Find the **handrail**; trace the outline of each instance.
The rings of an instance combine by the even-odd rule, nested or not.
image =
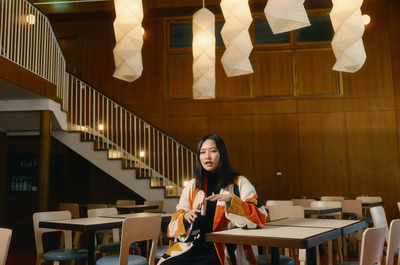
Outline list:
[[[83,140],[95,141],[96,148],[107,149],[110,159],[122,159],[124,168],[137,168],[137,177],[151,177],[152,185],[157,186],[161,184],[166,187],[166,196],[179,196],[185,181],[194,177],[196,154],[174,139],[152,126],[81,80],[66,71],[66,61],[52,28],[48,18],[27,0],[0,0],[0,55],[31,72],[56,85],[57,89],[56,95],[62,102],[62,109],[68,113],[68,130],[83,132]]]

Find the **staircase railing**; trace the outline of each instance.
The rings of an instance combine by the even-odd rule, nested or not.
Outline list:
[[[185,181],[194,177],[194,171],[196,160],[196,154],[174,139],[168,136],[99,92],[81,80],[66,72],[66,62],[61,49],[47,17],[42,13],[27,0],[0,0],[0,55],[56,85],[57,89],[57,96],[62,102],[62,109],[68,113],[68,128],[72,131],[82,131],[83,140],[95,141],[95,148],[108,150],[109,159],[121,159],[123,168],[137,168],[137,177],[150,177],[152,186],[166,186],[166,196],[179,196]]]

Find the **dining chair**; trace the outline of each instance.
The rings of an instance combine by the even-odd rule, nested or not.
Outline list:
[[[340,201],[344,200],[344,197],[342,196],[321,196],[320,200],[323,201]]]
[[[116,205],[122,206],[123,205],[136,205],[136,201],[134,200],[117,200],[116,203]]]
[[[87,210],[94,209],[103,208],[107,208],[107,204],[100,204],[94,203],[90,203],[86,205],[87,209]]]
[[[390,224],[388,242],[387,246],[386,259],[385,265],[393,265],[394,261],[394,258],[399,256],[398,255],[400,246],[400,219],[394,219]],[[399,258],[397,264],[400,264],[400,260]]]
[[[69,211],[71,212],[71,216],[73,219],[80,218],[80,213],[79,204],[75,203],[59,203],[59,210],[62,211]],[[73,237],[73,247],[75,248],[79,248],[80,246],[80,239],[82,235],[82,232],[80,231],[75,231]],[[61,237],[60,243],[62,247],[63,241],[63,237]]]
[[[67,261],[87,259],[88,255],[88,251],[86,249],[78,248],[72,248],[72,231],[56,229],[40,228],[38,223],[41,221],[51,221],[58,220],[71,219],[71,212],[67,211],[54,211],[50,212],[37,212],[33,214],[33,222],[35,238],[37,257],[36,265],[39,265],[47,261],[51,261],[55,265],[59,265],[61,261]],[[54,232],[58,231],[62,232],[64,235],[64,248],[57,249],[44,252],[45,247],[42,238],[43,234]]]
[[[163,211],[164,201],[162,200],[146,200],[145,202],[144,200],[144,205],[156,205],[159,207],[156,209],[150,209],[144,210],[144,212],[159,213],[163,213]]]
[[[153,216],[139,217],[134,217],[126,218],[123,222],[122,231],[121,246],[119,255],[111,255],[103,257],[97,260],[96,265],[114,265],[125,264],[132,265],[130,264],[141,265],[154,265],[155,261],[155,256],[159,234],[159,230],[161,229],[161,215],[157,215]],[[129,254],[129,249],[131,244],[138,241],[146,241],[151,239],[151,246],[150,253],[147,259],[142,256]]]
[[[311,207],[311,203],[316,200],[314,199],[297,199],[295,198],[290,200],[292,201],[294,206],[300,206],[307,207]]]
[[[383,249],[385,240],[386,226],[381,226],[379,227],[367,228],[363,233],[362,237],[361,250],[360,258],[359,262],[352,261],[339,263],[336,265],[365,265],[380,264],[383,256]]]
[[[304,218],[304,208],[301,206],[294,206],[286,202],[293,202],[287,201],[281,204],[277,203],[277,204],[268,205],[268,200],[267,205],[268,207],[270,220],[272,221],[288,217],[295,217]],[[279,259],[280,265],[294,265],[295,262],[293,258],[293,255],[289,249],[285,249],[285,255],[280,255]],[[258,265],[271,265],[272,263],[271,258],[271,254],[262,254],[258,255],[255,255]],[[299,250],[302,251],[304,250]]]
[[[343,200],[342,203],[342,219],[358,220],[362,220],[364,219],[362,211],[362,204],[360,200],[356,200],[350,199],[348,200]],[[360,253],[362,233],[364,229],[361,229],[356,232],[350,234],[346,237],[344,238],[343,243],[344,256],[348,255],[347,239],[348,237],[351,247],[351,249],[356,253]]]
[[[374,196],[362,195],[361,196],[357,196],[356,199],[361,201],[363,203],[369,203],[378,202],[382,202],[382,197],[378,196]],[[372,219],[369,219],[368,213],[368,209],[372,208],[370,207],[367,206],[363,207],[363,214],[365,219],[368,224],[372,224]]]
[[[373,222],[374,227],[384,226],[386,227],[385,238],[386,245],[388,245],[389,239],[389,233],[388,224],[384,208],[381,206],[376,206],[371,208],[370,207],[370,211]],[[383,252],[386,256],[387,252],[387,246],[385,246],[383,250]],[[398,256],[398,251],[394,254]]]
[[[293,206],[293,202],[290,200],[267,200],[266,202],[266,206],[283,205]]]
[[[169,249],[169,246],[168,245],[164,245],[163,240],[164,237],[162,227],[161,227],[160,231],[159,240],[159,244],[157,248],[156,255],[156,259],[160,259],[165,252]],[[163,213],[163,209],[164,201],[162,200],[146,200],[145,202],[144,200],[144,205],[158,205],[158,209],[152,209],[144,210],[144,212],[159,213]]]
[[[12,232],[12,230],[10,229],[4,228],[0,228],[0,265],[5,265],[6,263],[8,252],[11,240]]]
[[[397,202],[397,205],[400,212],[400,202]]]

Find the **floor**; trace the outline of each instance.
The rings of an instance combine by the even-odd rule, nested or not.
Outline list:
[[[36,263],[36,251],[34,246],[16,246],[10,248],[6,263],[6,265],[35,265]],[[326,255],[322,253],[321,258],[321,265],[328,265],[328,260],[327,255]],[[350,257],[344,257],[344,261],[358,261],[358,258]],[[338,263],[336,261],[334,258],[334,265]],[[52,263],[47,263],[50,264]]]

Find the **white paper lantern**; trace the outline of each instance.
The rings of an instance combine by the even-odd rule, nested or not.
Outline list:
[[[333,70],[353,73],[359,70],[364,64],[366,59],[366,55],[362,39],[365,27],[363,23],[362,15],[360,10],[363,0],[333,0],[333,7],[330,14],[331,21],[335,34],[331,42],[332,48],[336,58],[336,62],[333,68]]]
[[[193,15],[193,45],[192,43],[193,51],[193,99],[204,99],[215,98],[215,42],[216,44],[215,35],[215,17],[213,13],[204,7]]]
[[[249,74],[254,72],[250,62],[249,57],[253,47],[248,29],[253,20],[248,3],[248,0],[222,0],[220,5],[225,19],[225,23],[221,31],[222,38],[226,49],[221,60],[225,71],[228,77]]]
[[[267,19],[271,29],[274,34],[276,34],[290,31],[309,26],[311,25],[304,7],[304,0],[268,0],[268,1],[264,10]]]
[[[143,67],[141,51],[143,44],[143,30],[142,26],[143,14],[142,0],[115,0],[116,18],[114,22],[114,28],[116,43],[113,53],[114,53],[115,69],[113,76],[124,81],[132,82],[141,76]]]

